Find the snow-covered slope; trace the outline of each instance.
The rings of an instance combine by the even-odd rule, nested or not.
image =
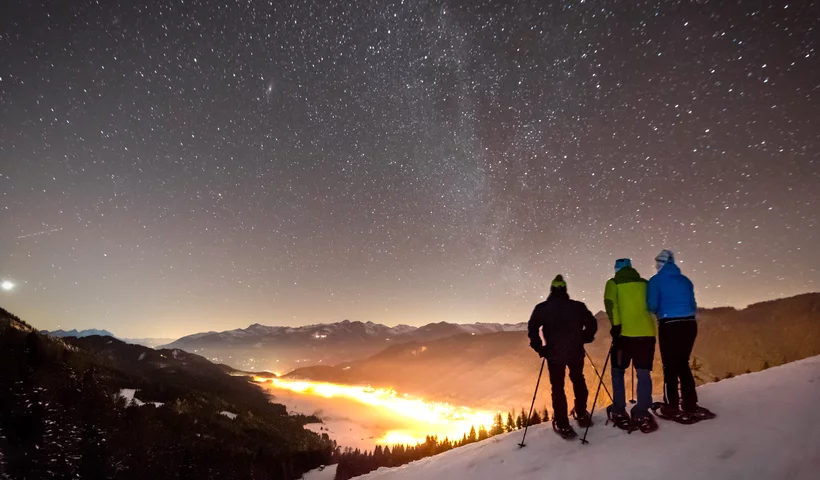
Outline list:
[[[336,469],[337,465],[330,465],[320,469],[316,469],[305,473],[303,477],[304,480],[333,480],[335,477]]]
[[[530,428],[524,449],[518,449],[522,431],[499,436],[394,469],[381,469],[359,478],[370,480],[449,480],[466,477],[472,480],[613,479],[682,479],[817,479],[820,466],[820,356],[808,359],[707,385],[699,389],[701,403],[717,413],[717,419],[686,426],[660,420],[660,430],[651,434],[634,433],[630,435],[605,424],[601,409],[595,416],[596,424],[589,432],[590,445],[582,445],[579,440],[565,441],[556,436],[547,424]]]

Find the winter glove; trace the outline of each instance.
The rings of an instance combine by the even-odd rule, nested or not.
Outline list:
[[[621,336],[622,325],[616,325],[611,328],[610,333],[611,336],[613,340],[614,340]]]
[[[539,351],[539,356],[546,359],[547,355],[547,348],[546,346],[542,346]]]

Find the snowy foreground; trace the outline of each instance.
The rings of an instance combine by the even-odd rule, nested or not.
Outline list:
[[[596,425],[591,428],[588,438],[590,445],[582,445],[579,440],[565,441],[553,433],[550,425],[539,425],[529,430],[524,449],[518,448],[522,432],[518,431],[457,449],[394,469],[380,469],[357,479],[400,480],[410,479],[441,480],[467,479],[476,480],[608,479],[686,479],[820,479],[820,357],[813,358],[699,387],[700,403],[717,413],[718,418],[687,426],[658,419],[661,428],[652,434],[627,433],[604,424],[605,418],[599,409],[595,416]]]
[[[330,465],[321,469],[312,470],[304,474],[303,480],[334,480],[336,472],[337,465]]]

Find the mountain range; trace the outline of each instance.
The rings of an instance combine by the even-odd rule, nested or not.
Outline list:
[[[177,348],[202,355],[216,362],[225,363],[242,370],[268,370],[278,372],[286,372],[304,365],[329,365],[368,357],[392,345],[410,342],[425,342],[457,335],[480,335],[502,332],[521,332],[526,330],[526,323],[514,324],[491,324],[487,323],[459,324],[440,322],[417,327],[406,325],[391,327],[376,323],[345,320],[337,323],[290,327],[268,326],[253,324],[246,328],[219,332],[203,332],[183,337],[163,347],[168,348]]]
[[[54,331],[42,330],[41,332],[58,338],[71,337],[81,338],[91,336],[105,336],[117,338],[113,333],[103,329],[92,329],[78,330],[74,329],[66,331],[66,330],[59,329]],[[171,338],[124,338],[119,339],[127,343],[140,345],[153,348],[175,341]]]
[[[78,338],[95,335],[103,336],[116,337],[113,333],[103,329],[88,329],[77,331],[79,330],[74,329],[66,331],[66,330],[59,329],[54,331],[42,330],[42,333],[51,335],[57,337],[78,337]]]

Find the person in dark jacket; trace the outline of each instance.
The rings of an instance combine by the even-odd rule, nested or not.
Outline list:
[[[573,415],[581,427],[585,428],[591,421],[587,408],[588,393],[583,372],[585,356],[584,344],[592,342],[597,331],[597,321],[584,303],[570,299],[567,290],[567,286],[562,276],[558,275],[553,280],[547,300],[536,305],[528,324],[528,334],[531,348],[546,360],[551,384],[554,428],[564,431],[571,429],[567,412],[567,399],[564,391],[565,373],[568,367],[575,397]]]
[[[649,311],[655,314],[659,325],[659,343],[664,375],[664,404],[660,410],[665,416],[676,417],[687,413],[693,414],[699,411],[695,381],[689,365],[689,360],[697,334],[696,312],[697,308],[692,281],[682,274],[675,262],[674,253],[670,250],[662,250],[655,259],[658,273],[649,280],[647,292],[647,306]],[[677,389],[680,380],[680,397]]]

